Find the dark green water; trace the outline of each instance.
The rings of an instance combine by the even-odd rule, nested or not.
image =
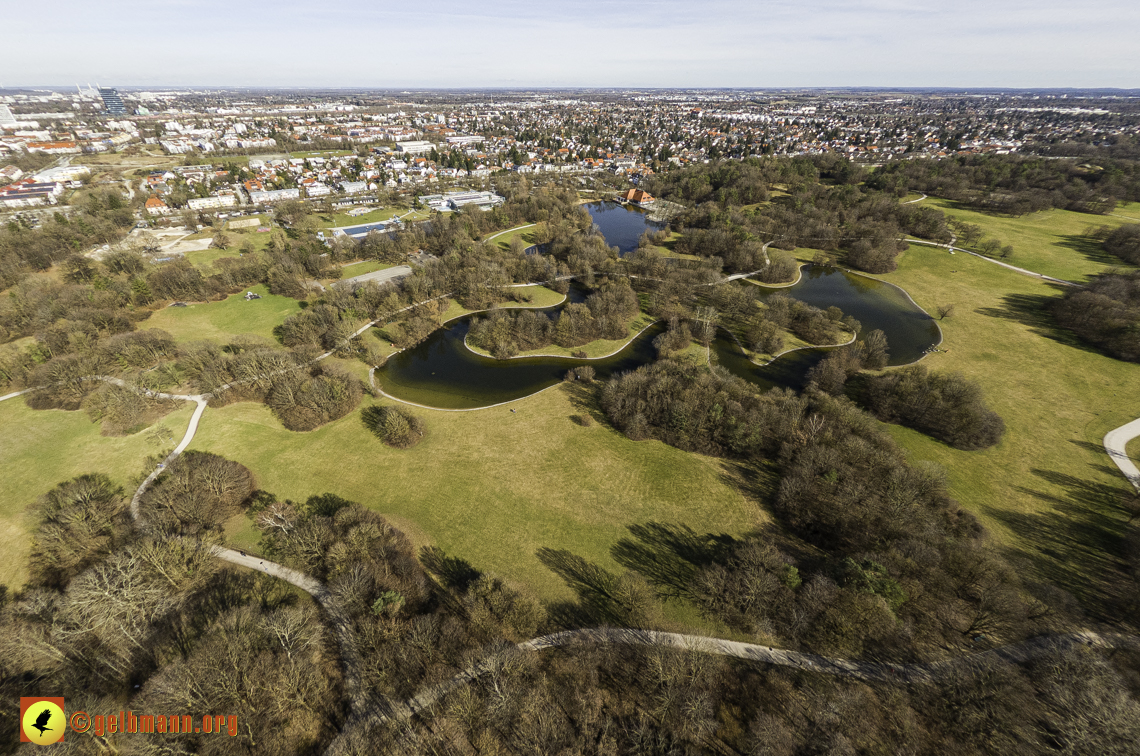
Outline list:
[[[656,231],[664,228],[664,224],[648,220],[646,211],[634,206],[623,205],[615,202],[606,201],[588,204],[584,206],[610,246],[617,247],[621,257],[637,249],[641,235],[648,230]]]
[[[470,315],[450,323],[417,346],[393,356],[376,374],[377,381],[386,393],[403,400],[432,407],[459,409],[482,407],[527,396],[557,383],[571,367],[590,364],[602,379],[652,362],[656,355],[651,341],[666,327],[659,323],[648,329],[617,354],[601,360],[548,357],[497,360],[472,353],[463,343],[472,319]],[[799,284],[783,290],[798,299],[821,308],[834,304],[860,321],[864,332],[880,328],[887,336],[892,364],[905,364],[919,359],[925,350],[939,341],[939,331],[933,320],[911,303],[901,290],[884,283],[836,270],[808,266]],[[714,343],[715,359],[732,373],[766,388],[781,386],[801,388],[806,371],[828,354],[829,349],[805,349],[789,354],[762,368],[745,358],[736,342],[722,332]],[[776,290],[765,289],[763,296],[771,296]],[[581,298],[576,291],[571,299]]]

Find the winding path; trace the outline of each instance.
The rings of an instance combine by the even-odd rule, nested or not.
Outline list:
[[[1128,455],[1126,449],[1127,444],[1140,435],[1140,419],[1138,419],[1110,431],[1104,436],[1103,443],[1108,455],[1136,490],[1140,494],[1140,470]]]
[[[1127,648],[1140,651],[1140,636],[1087,631],[1053,636],[1043,636],[979,653],[937,662],[902,664],[840,659],[711,637],[642,630],[602,628],[572,630],[538,637],[491,653],[485,659],[441,684],[432,686],[406,702],[396,702],[365,694],[361,678],[362,660],[347,614],[322,582],[289,567],[216,545],[209,545],[210,554],[231,564],[259,571],[290,583],[312,595],[325,611],[337,641],[344,670],[346,694],[350,707],[349,718],[326,752],[331,755],[341,753],[363,726],[403,721],[434,706],[443,696],[499,667],[511,654],[539,652],[547,649],[585,644],[611,644],[661,647],[737,658],[752,662],[777,665],[864,681],[890,681],[910,684],[935,683],[950,671],[977,669],[988,660],[997,659],[1020,664],[1052,652],[1080,647],[1103,648]],[[186,450],[196,433],[211,394],[170,394],[137,387],[113,376],[88,376],[84,380],[98,380],[129,388],[153,398],[196,402],[196,406],[181,442],[140,485],[131,500],[130,515],[137,521],[141,497],[165,468]],[[1107,434],[1104,442],[1109,455],[1140,490],[1140,473],[1123,452],[1125,443],[1140,435],[1140,418]],[[35,390],[31,388],[1,396],[1,402]],[[375,320],[355,333],[363,333]],[[331,356],[332,350],[315,359]]]
[[[1068,286],[1080,286],[1075,282],[1053,277],[996,260],[976,252],[954,246],[952,242],[948,244],[910,238],[904,238],[906,242],[945,248],[952,252],[956,251],[965,253],[993,264],[998,265],[1021,274]]]
[[[500,236],[514,231],[532,227],[536,225],[535,222],[498,232],[488,237],[483,240],[484,243],[488,242]]]
[[[605,644],[658,647],[737,658],[760,664],[771,664],[869,682],[889,682],[911,684],[930,684],[957,670],[980,671],[988,661],[997,660],[1021,664],[1050,653],[1082,647],[1103,649],[1126,648],[1140,651],[1140,636],[1084,631],[1062,635],[1042,636],[978,653],[936,662],[904,664],[840,659],[711,637],[632,629],[608,628],[590,628],[545,635],[499,650],[445,682],[430,687],[406,702],[382,702],[364,714],[350,719],[326,752],[330,755],[340,753],[356,728],[403,721],[429,709],[451,692],[502,666],[512,654],[538,652],[552,648],[594,644]]]
[[[209,545],[210,553],[221,560],[279,578],[309,593],[324,609],[337,641],[345,674],[346,693],[350,706],[350,716],[326,752],[332,756],[343,751],[362,726],[403,721],[434,706],[445,695],[501,666],[510,654],[540,652],[547,649],[585,644],[611,644],[661,647],[737,658],[756,663],[771,664],[865,681],[890,681],[911,684],[932,683],[954,670],[975,668],[991,658],[1019,664],[1052,652],[1079,647],[1107,648],[1128,648],[1140,651],[1140,636],[1085,631],[1055,636],[1043,636],[980,653],[937,662],[902,664],[840,659],[711,637],[631,629],[603,628],[579,629],[541,636],[489,654],[486,658],[443,683],[427,689],[406,702],[396,702],[365,694],[361,678],[362,660],[352,630],[350,618],[324,585],[313,577],[279,564],[216,545]],[[151,398],[192,401],[197,405],[180,443],[137,489],[131,503],[131,517],[139,519],[138,502],[160,473],[188,447],[196,432],[211,394],[184,395],[150,391],[109,376],[87,376],[85,380],[98,380],[133,389]],[[1140,419],[1108,434],[1116,445],[1140,434]],[[18,397],[34,388],[1,396],[0,401]]]

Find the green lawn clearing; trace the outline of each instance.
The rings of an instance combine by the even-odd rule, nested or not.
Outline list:
[[[493,242],[502,249],[509,249],[513,239],[517,237],[528,247],[537,243],[538,235],[542,225],[536,225],[525,228],[518,228],[505,232],[500,235],[491,234],[488,236],[494,236]]]
[[[1085,235],[1086,231],[1095,226],[1117,227],[1130,221],[1113,215],[1094,215],[1056,209],[1048,210],[1017,217],[986,214],[971,210],[953,201],[931,197],[919,204],[940,209],[948,215],[981,227],[986,237],[995,238],[1014,247],[1014,255],[1002,261],[1042,274],[1068,280],[1080,282],[1109,268],[1126,266],[1122,260],[1105,252],[1100,242]]]
[[[264,285],[256,285],[247,290],[261,295],[261,299],[245,301],[245,291],[228,296],[224,301],[204,303],[192,303],[185,307],[167,307],[155,313],[148,319],[140,323],[140,328],[159,328],[168,332],[179,342],[203,340],[214,340],[221,343],[236,335],[243,334],[254,334],[273,340],[273,329],[300,309],[298,301],[293,298],[269,294]]]
[[[1076,594],[1091,612],[1110,600],[1126,517],[1118,499],[1129,487],[1102,447],[1103,434],[1139,415],[1136,399],[1140,394],[1140,365],[1118,361],[1086,347],[1055,326],[1043,306],[1060,293],[1059,288],[969,256],[915,246],[901,256],[898,272],[878,277],[901,286],[929,313],[941,304],[956,304],[955,315],[939,322],[945,336],[943,351],[927,356],[922,363],[932,370],[960,372],[983,386],[989,405],[1003,417],[1008,431],[998,446],[982,451],[960,452],[917,432],[894,425],[889,429],[913,461],[932,460],[946,468],[952,494],[968,509],[978,515],[1029,579],[1044,578]]]
[[[148,437],[150,428],[126,437],[106,437],[101,435],[101,425],[92,422],[83,411],[33,410],[27,407],[21,397],[0,402],[0,426],[6,430],[0,436],[0,467],[3,471],[3,483],[0,487],[0,550],[7,555],[0,563],[0,583],[16,589],[26,580],[26,560],[31,548],[30,533],[35,524],[25,510],[39,497],[61,482],[89,472],[104,472],[123,487],[128,498],[133,492],[134,477],[142,472],[144,459],[161,450]],[[168,427],[179,440],[185,430],[194,405],[186,403],[156,423]]]
[[[392,264],[382,263],[376,260],[366,260],[345,265],[341,267],[342,275],[341,280],[346,279],[389,268],[394,267]]]
[[[298,501],[327,490],[382,512],[419,545],[431,544],[545,598],[568,598],[568,588],[534,557],[538,547],[563,548],[619,573],[608,551],[629,525],[651,521],[688,524],[700,532],[742,534],[764,520],[762,511],[727,480],[736,474],[724,461],[683,452],[657,442],[632,442],[605,424],[595,406],[584,406],[584,395],[571,386],[561,385],[508,406],[469,412],[414,410],[426,420],[429,435],[415,448],[400,452],[383,445],[362,426],[359,411],[310,433],[287,432],[264,405],[243,402],[207,411],[191,448],[208,450],[236,460],[253,470],[261,488]],[[590,428],[576,423],[570,416],[586,414],[595,417]],[[234,527],[234,534],[249,544],[248,528]],[[377,402],[366,397],[364,406]]]
[[[379,222],[388,220],[397,215],[401,216],[411,211],[407,208],[391,207],[387,208],[378,208],[363,214],[352,216],[345,213],[323,213],[315,216],[322,228],[335,228],[353,226]],[[409,220],[413,219],[410,215]]]

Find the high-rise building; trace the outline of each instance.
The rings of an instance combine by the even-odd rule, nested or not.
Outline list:
[[[121,98],[116,89],[112,88],[99,88],[99,93],[103,101],[106,113],[110,115],[123,115],[127,114],[126,108]]]
[[[0,125],[12,126],[17,124],[17,120],[7,105],[0,104]]]

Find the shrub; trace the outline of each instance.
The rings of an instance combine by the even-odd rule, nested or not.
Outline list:
[[[1112,254],[1132,264],[1140,265],[1140,224],[1126,224],[1109,233],[1104,242],[1105,249]]]
[[[278,377],[271,386],[266,397],[266,403],[286,428],[296,431],[308,431],[344,416],[358,405],[363,393],[360,381],[338,366],[319,363],[310,369],[290,371]]]
[[[867,398],[870,409],[884,421],[901,423],[939,439],[959,449],[968,450],[982,449],[996,444],[1002,437],[1005,427],[1001,417],[986,407],[980,386],[958,374],[929,374],[924,366],[917,365],[871,378],[868,383]]]
[[[362,420],[365,426],[382,441],[393,448],[406,449],[415,446],[425,435],[426,425],[422,419],[401,406],[371,406],[362,411]]]
[[[1099,347],[1111,356],[1127,361],[1140,362],[1140,271],[1128,272],[1111,271],[1097,277],[1084,287],[1071,290],[1061,299],[1052,304],[1051,308],[1059,324],[1072,330],[1082,339]]]

